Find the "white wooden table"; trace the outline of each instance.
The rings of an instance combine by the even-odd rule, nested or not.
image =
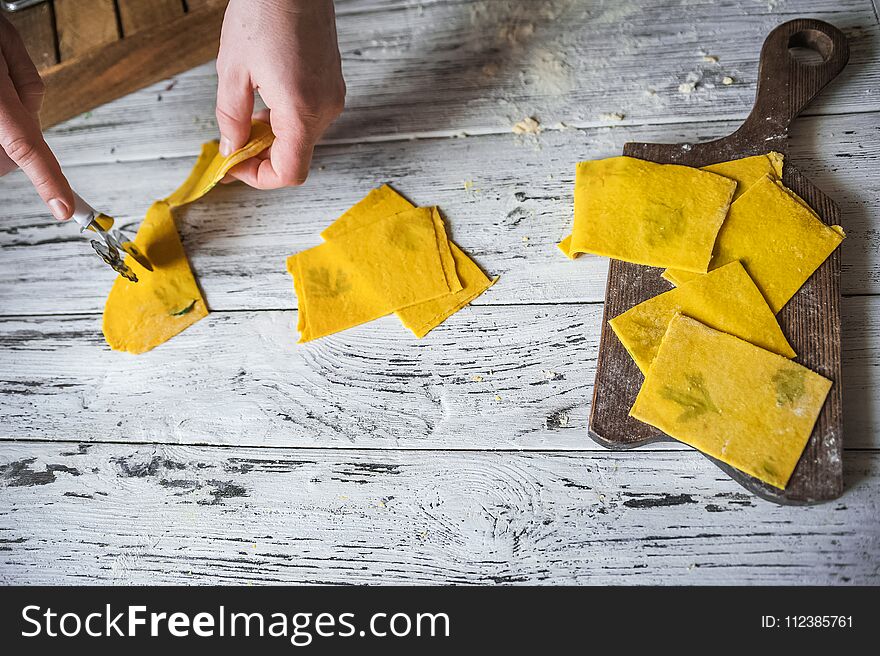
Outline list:
[[[35,583],[877,583],[880,579],[880,252],[880,30],[876,0],[588,1],[339,0],[338,23],[349,93],[347,110],[319,149],[306,187],[271,192],[224,186],[177,215],[180,232],[213,314],[155,351],[138,357],[111,352],[101,338],[101,310],[113,278],[72,226],[54,223],[19,173],[0,179],[0,581]],[[759,47],[772,26],[799,15],[826,19],[847,31],[853,48],[849,68],[796,125],[790,158],[840,204],[849,237],[843,247],[846,494],[820,507],[778,507],[752,497],[697,453],[672,443],[626,452],[607,452],[588,439],[587,426],[607,264],[600,257],[568,262],[554,246],[570,227],[575,162],[619,153],[624,142],[701,140],[729,133],[751,108]],[[295,345],[296,302],[284,257],[318,243],[320,229],[374,186],[389,181],[416,203],[441,205],[456,240],[500,282],[421,342],[389,318],[306,345]],[[216,79],[210,64],[90,112],[50,131],[49,139],[81,193],[135,227],[153,199],[164,196],[182,180],[202,142],[216,137],[213,109]],[[516,136],[510,126],[530,115],[541,121],[541,134]],[[678,85],[696,79],[696,90],[685,95]]]

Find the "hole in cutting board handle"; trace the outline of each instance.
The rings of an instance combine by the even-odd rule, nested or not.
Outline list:
[[[789,54],[800,63],[809,66],[816,66],[829,61],[833,52],[834,46],[830,36],[818,30],[808,29],[794,33],[789,39],[788,46]]]

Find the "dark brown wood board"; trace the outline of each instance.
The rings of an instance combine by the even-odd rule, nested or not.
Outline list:
[[[780,25],[767,36],[761,52],[756,99],[751,113],[733,134],[714,141],[690,144],[627,143],[623,154],[655,162],[699,166],[774,151],[786,155],[782,181],[804,199],[827,224],[840,224],[840,212],[835,204],[788,162],[788,133],[791,122],[846,65],[850,53],[845,35],[831,24],[811,19],[796,19]],[[840,301],[840,254],[837,248],[778,315],[781,326],[798,355],[797,361],[834,382],[807,446],[785,490],[779,490],[714,459],[709,458],[744,487],[761,497],[780,504],[812,504],[834,499],[843,492],[842,453],[843,448]],[[589,432],[592,438],[610,449],[627,449],[670,438],[660,431],[629,416],[629,412],[644,378],[606,321],[672,287],[660,277],[661,269],[612,260],[609,269]]]

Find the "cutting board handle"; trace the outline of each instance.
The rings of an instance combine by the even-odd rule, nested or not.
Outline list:
[[[846,35],[833,25],[814,19],[796,19],[779,25],[767,37],[763,45],[760,57],[756,97],[753,109],[737,133],[740,138],[747,137],[753,147],[764,151],[772,149],[783,150],[789,127],[794,118],[843,70],[849,58],[849,49]],[[815,61],[811,61],[805,56],[810,54]]]

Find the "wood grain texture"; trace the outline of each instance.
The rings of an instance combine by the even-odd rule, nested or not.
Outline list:
[[[23,40],[30,56],[39,71],[58,63],[58,55],[56,47],[56,40],[53,11],[51,3],[44,3],[22,10],[3,14],[16,28]]]
[[[455,239],[490,273],[502,276],[500,282],[475,301],[480,304],[597,302],[604,298],[607,259],[585,256],[573,262],[563,257],[555,245],[571,228],[574,167],[576,161],[619,154],[625,141],[697,141],[731,132],[737,124],[724,122],[632,128],[608,128],[548,132],[523,138],[512,134],[452,139],[319,147],[310,179],[304,187],[262,193],[237,185],[218,188],[203,200],[177,214],[178,225],[210,306],[217,310],[293,308],[295,303],[283,265],[286,256],[317,244],[320,230],[377,184],[388,180],[419,204],[439,204]],[[92,250],[72,226],[58,224],[45,210],[23,175],[16,173],[0,179],[3,208],[0,219],[0,314],[31,314],[101,312],[113,273],[96,264]],[[800,119],[791,140],[791,160],[840,204],[849,238],[843,244],[842,290],[849,295],[880,292],[880,193],[880,126],[873,114]],[[188,158],[66,168],[70,179],[83,196],[127,225],[137,226],[152,201],[169,193],[183,180],[193,162],[197,147]],[[95,127],[77,135],[78,144],[110,136],[112,143],[124,144],[124,126]],[[63,285],[47,261],[67,272]]]
[[[627,143],[623,154],[657,162],[701,166],[775,150],[787,155],[789,125],[803,110],[845,67],[850,56],[846,36],[831,24],[809,19],[797,19],[778,26],[767,37],[761,51],[759,78],[753,110],[735,133],[714,141],[695,144]],[[840,307],[840,254],[836,250],[818,269],[779,313],[780,324],[798,356],[796,361],[836,383],[828,395],[808,443],[784,491],[718,462],[719,466],[747,488],[766,499],[780,503],[819,503],[839,497],[843,488],[842,462],[843,430]],[[663,432],[628,416],[644,378],[615,334],[603,323],[590,424],[590,435],[609,448],[629,448],[668,438]],[[615,260],[610,264],[603,319],[609,319],[672,287],[659,277],[660,270]],[[840,225],[841,217],[837,206],[788,162],[783,172],[783,182],[809,204],[827,225]],[[818,62],[807,64],[795,57],[791,48],[803,47],[817,55]]]
[[[77,31],[65,25],[60,16],[58,20],[62,59],[60,64],[45,71],[43,75],[46,86],[46,94],[40,115],[43,125],[51,126],[120,96],[191,68],[216,56],[221,26],[226,3],[218,0],[200,9],[194,10],[172,23],[161,23],[114,42],[100,41],[106,45],[69,57],[65,55],[64,38],[73,43],[82,38]]]
[[[140,31],[178,18],[184,14],[184,0],[117,0],[124,39]]]
[[[695,142],[730,133],[751,107],[758,49],[767,30],[791,15],[823,16],[846,28],[854,53],[848,70],[794,126],[790,159],[840,205],[849,235],[843,249],[843,292],[880,293],[880,127],[877,120],[880,32],[869,0],[712,3],[412,0],[336,0],[350,105],[319,151],[309,183],[301,189],[262,193],[225,186],[177,217],[211,306],[221,310],[143,359],[112,353],[102,345],[99,314],[112,279],[81,248],[80,237],[50,219],[19,173],[0,179],[0,441],[0,578],[8,582],[667,583],[877,583],[877,437],[880,433],[880,310],[874,297],[843,300],[846,492],[840,502],[810,508],[780,508],[749,496],[704,458],[672,442],[625,454],[604,451],[585,436],[601,316],[601,303],[607,267],[600,257],[567,262],[554,247],[571,225],[571,193],[575,161],[619,153],[625,141]],[[389,180],[418,203],[441,203],[457,240],[501,280],[489,293],[420,343],[389,318],[302,348],[292,345],[296,314],[283,257],[316,243],[318,230],[375,184]],[[203,141],[216,137],[213,63],[206,63],[59,125],[48,136],[76,187],[95,203],[136,227],[150,202],[179,184]],[[510,135],[511,124],[533,113],[546,129],[537,136]],[[703,76],[693,94],[677,93],[690,72]],[[219,448],[180,446],[187,442],[222,444]],[[628,115],[620,122],[602,115],[617,111]],[[569,71],[576,87],[562,94]],[[124,443],[80,444],[104,438]]]
[[[85,54],[117,41],[120,37],[114,0],[55,0],[53,4],[59,46],[60,62],[75,60]],[[48,70],[44,76],[47,81],[51,79],[51,74]],[[54,121],[47,121],[43,125],[51,125]]]
[[[338,8],[338,29],[348,88],[346,111],[326,136],[328,140],[354,141],[510,131],[512,124],[532,114],[548,129],[563,123],[576,128],[745,118],[753,101],[759,49],[766,34],[780,22],[801,15],[824,18],[845,29],[851,42],[853,56],[846,72],[809,111],[818,114],[871,111],[880,107],[880,73],[876,54],[880,48],[880,30],[868,0],[787,0],[768,10],[767,0],[740,0],[736,2],[577,2],[566,0],[493,0],[468,2],[398,3],[394,12],[375,11],[357,1]],[[108,125],[124,125],[132,145],[117,144],[117,157],[186,156],[217,134],[213,118],[217,75],[210,64],[176,77],[176,90],[157,105],[155,88],[112,102],[66,124],[72,129],[98,128],[91,132],[99,146]],[[693,93],[681,94],[677,88],[692,73],[701,79]],[[146,139],[153,154],[136,155]],[[93,152],[91,144],[80,144],[82,158]],[[704,54],[720,57],[717,64],[703,61]],[[617,111],[626,115],[621,122],[607,116]],[[723,76],[731,76],[736,83],[724,86]]]
[[[878,583],[880,453],[857,453],[845,463],[851,491],[843,502],[808,508],[781,508],[749,496],[694,454],[654,454],[649,465],[630,454],[485,453],[303,450],[166,447],[7,444],[0,447],[0,531],[3,583],[158,584],[182,583],[491,584],[874,584]]]
[[[263,446],[484,449],[600,449],[586,435],[602,314],[601,305],[468,307],[421,341],[409,336],[391,316],[310,344],[296,345],[294,312],[251,312],[215,313],[152,352],[137,357],[109,351],[100,330],[100,316],[29,317],[0,319],[0,439],[103,440]],[[880,301],[873,296],[845,300],[843,391],[846,398],[847,448],[878,448],[880,365]],[[632,452],[634,459],[650,457]]]

